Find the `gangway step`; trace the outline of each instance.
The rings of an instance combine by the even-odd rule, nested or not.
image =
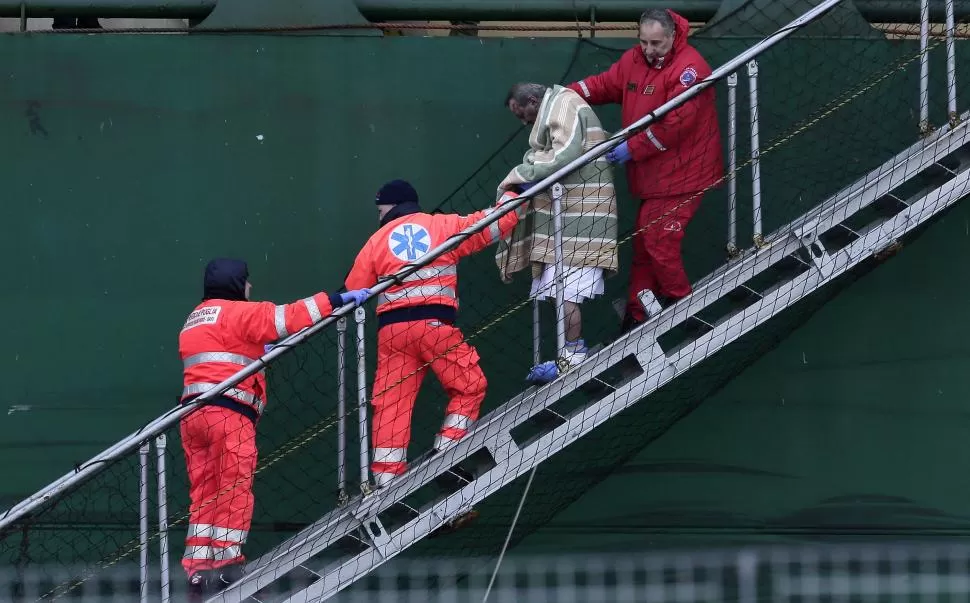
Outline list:
[[[943,127],[767,238],[765,246],[715,271],[696,286],[694,293],[588,358],[586,362],[543,387],[530,388],[481,419],[461,441],[439,453],[415,462],[407,473],[371,495],[354,498],[249,565],[247,575],[208,602],[237,603],[297,571],[310,571],[313,582],[273,601],[289,603],[323,600],[348,586],[602,424],[820,288],[866,262],[871,262],[970,192],[970,123],[965,115],[955,126]],[[613,383],[596,395],[577,395],[583,386],[595,381]],[[637,371],[611,378],[624,360],[633,358]],[[441,479],[452,470],[474,474],[470,482]],[[671,332],[687,323],[695,324],[679,340],[665,341]],[[534,421],[540,414],[554,420]],[[353,550],[345,548],[352,534]]]

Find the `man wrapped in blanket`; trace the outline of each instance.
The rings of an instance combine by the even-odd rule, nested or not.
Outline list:
[[[618,268],[617,236],[618,221],[611,165],[603,156],[559,180],[566,192],[561,200],[563,255],[563,290],[566,342],[561,358],[567,369],[584,361],[589,350],[582,337],[580,303],[604,293],[604,277],[614,275]],[[508,109],[523,123],[532,126],[529,145],[521,164],[512,169],[499,185],[497,196],[507,191],[522,192],[536,182],[552,174],[604,140],[606,135],[596,114],[580,95],[569,89],[556,85],[549,87],[535,83],[518,83],[511,88],[505,102]],[[531,201],[527,212],[509,238],[499,242],[496,260],[503,282],[510,283],[515,272],[531,266],[533,280],[530,295],[533,299],[556,298],[553,205],[550,186]],[[527,378],[534,382],[548,382],[558,376],[560,367],[552,360],[534,367]]]

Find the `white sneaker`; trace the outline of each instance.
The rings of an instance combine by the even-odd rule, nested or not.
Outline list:
[[[655,317],[663,310],[663,308],[652,291],[645,289],[638,293],[638,298],[643,306],[648,319]]]
[[[567,345],[562,351],[560,359],[566,362],[569,368],[577,366],[586,360],[589,354],[589,350],[582,339],[575,342],[579,345],[571,346]]]

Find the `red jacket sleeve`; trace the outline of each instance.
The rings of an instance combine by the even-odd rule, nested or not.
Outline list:
[[[621,65],[626,55],[623,56],[607,70],[599,74],[589,76],[566,86],[579,94],[591,105],[596,105],[610,103],[618,103],[622,102],[623,84],[623,79],[621,71]]]
[[[344,284],[348,290],[353,290],[375,286],[378,277],[375,267],[371,250],[373,239],[369,239],[359,253],[355,260],[350,272],[347,276]]]
[[[519,213],[524,211],[524,206],[520,206],[517,210],[508,212],[481,231],[469,237],[454,251],[458,258],[475,253],[494,243],[506,238],[512,233],[520,218]],[[456,233],[483,219],[495,211],[495,208],[490,208],[465,216],[452,215],[448,217],[454,219],[454,232]],[[518,197],[516,193],[506,192],[496,205],[496,208],[511,198]]]
[[[277,305],[270,302],[253,302],[245,304],[240,315],[238,326],[241,336],[248,341],[265,344],[279,340],[313,324],[332,313],[334,307],[340,305],[340,295],[329,295],[323,291],[310,297],[286,305]]]
[[[696,117],[700,103],[707,102],[702,93],[663,116],[656,122],[643,131],[631,137],[627,142],[633,161],[642,161],[675,148],[681,140],[696,124]],[[703,63],[691,63],[682,69],[672,72],[665,82],[667,98],[672,99],[711,74],[710,67]]]

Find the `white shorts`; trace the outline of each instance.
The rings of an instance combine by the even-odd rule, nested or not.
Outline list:
[[[564,283],[563,300],[574,303],[580,303],[585,300],[603,294],[604,290],[604,279],[602,267],[575,267],[563,266]],[[556,298],[555,264],[547,264],[538,278],[533,279],[529,298]]]

